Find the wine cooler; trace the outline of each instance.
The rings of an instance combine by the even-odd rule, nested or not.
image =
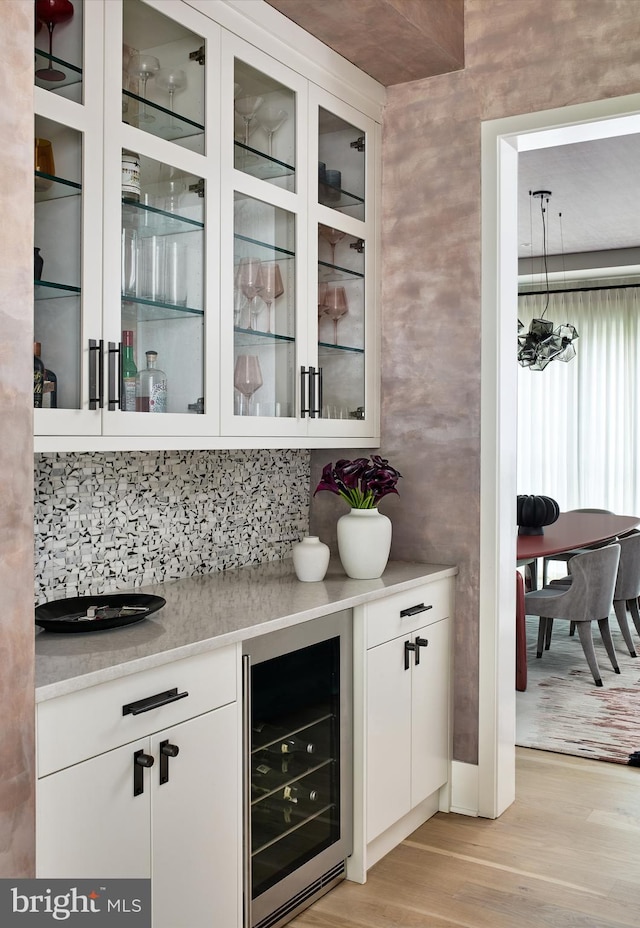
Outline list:
[[[348,610],[250,640],[243,647],[245,706],[245,819],[244,928],[274,928],[283,924],[345,877],[345,861],[352,849],[352,615]]]

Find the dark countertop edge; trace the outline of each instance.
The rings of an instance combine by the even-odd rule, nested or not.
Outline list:
[[[47,660],[47,655],[36,655],[36,677],[35,702],[39,703],[146,670],[161,666],[199,654],[208,652],[336,612],[368,603],[422,585],[458,575],[457,566],[398,561],[389,563],[389,567],[406,565],[424,569],[424,572],[412,578],[392,582],[386,586],[336,599],[312,608],[287,614],[258,623],[174,647],[169,648],[123,662],[118,662],[103,668],[40,685],[37,684],[38,665]],[[155,594],[161,589],[162,584],[157,584],[151,588]]]

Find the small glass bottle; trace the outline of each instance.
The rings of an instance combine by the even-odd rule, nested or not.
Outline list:
[[[45,370],[44,365],[40,357],[41,347],[41,343],[34,341],[34,358],[33,391],[33,402],[34,408],[42,408],[43,402],[44,379]]]
[[[122,333],[123,352],[122,369],[123,387],[122,392],[124,404],[123,407],[124,411],[136,411],[136,389],[137,367],[134,359],[133,348],[133,331],[125,329]]]
[[[156,350],[147,350],[146,355],[146,368],[138,372],[136,379],[136,412],[163,413],[167,411],[167,383],[166,374],[156,367],[157,355]]]

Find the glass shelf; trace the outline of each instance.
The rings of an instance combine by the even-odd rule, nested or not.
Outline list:
[[[64,197],[77,196],[81,194],[82,188],[81,184],[70,180],[34,170],[35,202],[40,202],[48,200],[56,200]]]
[[[349,352],[364,355],[364,349],[340,344],[336,345],[332,343],[322,342],[318,341],[319,356],[328,359],[336,352]]]
[[[295,343],[295,338],[290,336],[266,332],[254,329],[250,329],[234,326],[235,339],[234,343],[236,347],[242,347],[247,348],[263,346],[266,344],[272,344],[277,347],[282,345],[287,346]]]
[[[35,85],[41,88],[49,90],[54,90],[82,82],[82,68],[49,54],[41,49],[35,48],[35,71],[48,67],[53,67],[57,70],[63,71],[65,75],[64,79],[59,81],[49,81],[35,75]]]
[[[122,198],[122,220],[124,225],[130,228],[136,228],[141,237],[156,235],[174,234],[195,231],[204,229],[204,223],[196,220],[173,213],[167,212],[158,208],[146,205],[134,200]]]
[[[347,280],[364,279],[364,273],[334,265],[328,263],[323,261],[318,262],[319,269],[318,278],[319,282],[330,282],[340,280]]]
[[[252,148],[236,140],[234,144],[235,148],[234,168],[259,179],[270,180],[282,177],[289,177],[295,174],[295,167],[272,157],[257,149]]]
[[[137,322],[148,321],[175,320],[185,315],[204,316],[204,309],[156,301],[124,293],[121,296],[122,303],[137,307],[136,314]]]
[[[79,295],[81,292],[81,288],[76,286],[41,280],[34,280],[34,299],[37,301],[47,300],[70,296]]]
[[[286,260],[295,258],[295,252],[278,246],[260,241],[238,233],[234,233],[234,241],[244,242],[265,250],[270,256],[276,255],[280,259]]]
[[[127,124],[143,128],[147,133],[172,141],[204,135],[204,126],[164,107],[160,104],[149,101],[130,91],[123,90],[123,121]],[[137,114],[129,114],[131,100],[141,106],[155,116],[154,122],[145,122],[140,126]]]
[[[363,198],[347,191],[324,183],[319,182],[318,187],[318,195],[319,203],[327,206],[331,208],[340,210],[355,207],[363,206],[365,202]]]

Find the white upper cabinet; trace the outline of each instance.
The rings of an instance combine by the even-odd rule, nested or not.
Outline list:
[[[36,34],[35,121],[35,337],[41,360],[34,359],[35,448],[40,451],[175,448],[371,446],[379,441],[378,288],[376,278],[379,121],[358,109],[358,94],[319,86],[320,71],[311,62],[308,76],[300,67],[300,52],[237,12],[237,4],[188,4],[178,0],[62,0],[56,23],[44,22]]]

